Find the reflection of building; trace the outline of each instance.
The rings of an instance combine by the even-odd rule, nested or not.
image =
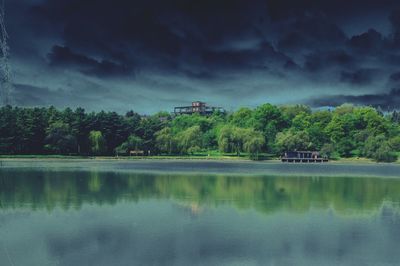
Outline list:
[[[320,162],[320,163],[324,162],[328,162],[328,158],[326,157],[322,157],[319,152],[313,151],[289,151],[284,153],[284,154],[281,158],[282,162],[304,162],[308,163],[313,162]]]
[[[189,114],[194,114],[196,113],[202,115],[210,115],[214,113],[215,112],[220,112],[225,113],[225,110],[221,107],[217,107],[207,106],[205,102],[198,101],[192,102],[191,106],[174,107],[174,114],[176,115]]]

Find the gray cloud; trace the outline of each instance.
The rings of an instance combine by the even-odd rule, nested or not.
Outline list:
[[[358,69],[358,70],[350,72],[345,71],[341,72],[341,81],[344,82],[357,85],[367,85],[371,83],[376,76],[376,73],[379,71],[375,69]]]
[[[354,103],[360,105],[367,105],[377,107],[382,107],[390,109],[396,108],[396,109],[400,108],[400,89],[393,89],[387,93],[373,94],[355,95],[357,96],[349,95],[340,95],[321,97],[313,99],[308,102],[312,105],[317,107],[320,106],[336,106],[340,105],[344,103]]]
[[[80,72],[87,75],[92,75],[102,77],[119,76],[132,75],[133,71],[130,67],[122,65],[117,64],[113,62],[106,60],[99,61],[84,55],[78,54],[71,51],[68,47],[64,47],[55,45],[52,49],[48,56],[51,66],[67,68],[75,68]]]
[[[109,1],[47,0],[31,0],[15,1],[7,0],[12,53],[15,72],[15,83],[36,88],[48,88],[33,94],[31,90],[18,88],[17,102],[22,105],[41,105],[50,102],[61,106],[82,104],[95,107],[97,102],[102,102],[102,108],[114,108],[129,109],[135,105],[141,111],[157,111],[151,102],[157,102],[158,109],[168,109],[175,103],[170,100],[180,98],[175,104],[196,99],[216,101],[223,106],[252,105],[264,100],[276,103],[292,103],[302,97],[333,95],[382,95],[397,83],[395,74],[400,65],[399,44],[400,21],[397,1],[387,0],[379,3],[371,0],[339,1],[326,1],[224,0],[216,2],[210,0],[190,2],[179,0],[130,1],[116,0],[110,8]],[[386,35],[367,24],[363,31],[349,37],[344,29],[352,28],[352,20],[369,18],[378,25],[381,21],[375,21],[376,17],[387,21],[391,28],[385,29]]]

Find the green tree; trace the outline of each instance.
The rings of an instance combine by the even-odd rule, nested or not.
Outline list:
[[[127,140],[130,135],[134,134],[143,137],[143,133],[139,131],[140,125],[136,124],[132,124],[136,121],[134,116],[130,117],[122,116],[115,112],[108,112],[100,111],[102,112],[92,114],[88,116],[89,132],[92,130],[101,131],[106,141],[107,145],[107,154],[113,154],[116,147],[120,146],[123,142]],[[141,122],[146,119],[143,119],[139,122]]]
[[[202,149],[202,132],[200,128],[200,126],[193,126],[177,134],[177,145],[180,153],[183,154],[191,153],[191,154]]]
[[[325,129],[330,122],[332,118],[332,113],[329,111],[324,110],[326,111],[318,111],[314,112],[308,117],[306,117],[307,123],[308,124],[304,129],[308,134],[313,147],[318,150],[322,148],[324,144],[329,143],[331,142],[329,137],[325,130]],[[300,126],[296,127],[299,128],[303,128]]]
[[[252,129],[247,129],[247,134],[244,135],[244,142],[243,147],[244,151],[248,153],[250,158],[253,159],[258,160],[259,156],[259,153],[262,151],[265,144],[265,140],[264,137],[261,132],[258,132]]]
[[[341,156],[348,157],[352,156],[352,151],[356,148],[356,144],[353,138],[356,131],[356,119],[353,113],[354,107],[352,106],[344,105],[339,108],[338,112],[336,109],[332,119],[326,127],[324,133],[330,138],[330,142],[334,143],[337,150]]]
[[[296,129],[298,131],[302,131],[310,128],[311,126],[311,117],[309,113],[301,112],[294,117],[291,124],[292,124],[292,128]]]
[[[326,157],[332,159],[336,159],[339,157],[336,155],[336,151],[334,145],[331,143],[325,143],[320,150],[320,152],[321,156]]]
[[[91,153],[95,155],[100,155],[104,153],[107,149],[106,146],[106,142],[101,131],[90,131],[89,135],[90,147]]]
[[[165,127],[156,133],[156,145],[159,150],[163,153],[170,154],[170,155],[176,153],[177,146],[177,142],[176,138],[173,134],[171,128],[167,127]]]
[[[305,105],[297,104],[299,105],[288,105],[282,106],[279,108],[281,111],[284,117],[290,121],[292,121],[296,115],[301,114],[299,113],[304,113],[309,115],[312,114],[312,111],[310,107]]]
[[[75,137],[76,137],[78,146],[78,152],[81,154],[88,154],[90,150],[89,135],[90,131],[89,122],[88,116],[83,108],[77,108],[74,112],[70,124],[71,130]]]
[[[12,154],[16,152],[15,146],[16,142],[17,131],[16,118],[16,114],[14,109],[10,106],[5,106],[0,109],[0,153],[5,154]]]
[[[204,132],[211,129],[213,125],[212,120],[207,117],[199,115],[200,114],[194,114],[192,115],[182,115],[178,116],[174,119],[171,122],[171,128],[174,133],[182,132],[183,131],[189,128],[194,126],[198,126],[201,130],[203,132]]]
[[[391,115],[390,118],[390,119],[392,123],[396,123],[399,124],[400,122],[400,114],[395,110],[394,110]]]
[[[263,104],[255,109],[253,113],[253,128],[258,131],[262,132],[265,138],[268,148],[272,150],[274,146],[274,142],[275,140],[276,134],[284,129],[288,126],[287,121],[279,108],[270,104]]]
[[[392,162],[397,160],[397,156],[392,146],[391,148],[390,142],[386,140],[386,138],[382,133],[381,135],[368,137],[364,147],[363,154],[365,156],[368,158],[371,158],[379,162]]]
[[[42,154],[46,136],[46,128],[48,127],[48,123],[46,113],[46,109],[44,108],[34,108],[34,109],[30,111],[30,115],[28,123],[30,126],[29,130],[31,133],[31,137],[29,143],[29,149],[27,152],[31,154]]]
[[[240,109],[233,113],[232,114],[229,119],[230,123],[235,126],[244,128],[246,127],[250,127],[253,122],[252,120],[253,112],[251,109],[247,108],[240,108]]]
[[[306,150],[313,149],[312,142],[311,144],[310,138],[307,132],[303,131],[299,131],[297,132],[293,130],[289,130],[287,131],[278,133],[277,137],[276,138],[276,144],[278,149],[281,153],[285,151],[291,151]]]
[[[70,128],[66,123],[59,121],[51,123],[46,131],[47,135],[45,140],[46,146],[45,144],[45,149],[50,152],[56,154],[77,154],[77,143],[76,139],[71,132]]]
[[[248,152],[251,158],[258,158],[258,154],[262,151],[265,145],[265,139],[262,133],[251,128],[243,128],[237,127],[230,125],[225,125],[220,131],[218,139],[218,145],[221,152],[225,152],[229,153],[234,152],[239,156],[241,152]]]
[[[355,106],[353,104],[347,103],[345,103],[335,108],[334,113],[335,115],[339,115],[350,114],[354,112]]]
[[[379,162],[394,162],[398,159],[397,155],[386,141],[384,142],[383,142],[375,152],[372,157],[374,159]]]
[[[220,131],[218,139],[218,145],[221,152],[225,152],[229,153],[234,152],[239,156],[241,151],[243,150],[243,133],[242,135],[243,129],[241,128],[230,125],[225,125]]]
[[[368,158],[373,158],[375,154],[375,153],[379,148],[385,141],[385,137],[384,135],[380,135],[376,136],[370,135],[366,140],[362,151],[362,155]]]
[[[163,128],[168,124],[168,122],[163,120],[156,116],[149,116],[151,117],[146,117],[141,119],[140,122],[138,129],[137,129],[135,134],[143,140],[143,149],[155,153],[157,152],[156,141],[156,132],[160,131]]]
[[[364,129],[369,130],[367,131],[374,135],[385,134],[389,133],[388,132],[389,126],[389,121],[384,118],[383,115],[378,112],[375,108],[369,107],[357,107],[359,108],[355,108],[353,112],[355,117],[355,127],[357,130]]]
[[[219,149],[224,152],[240,153],[247,152],[252,156],[262,151],[268,151],[278,155],[282,150],[295,149],[306,149],[329,150],[332,156],[362,156],[370,158],[382,158],[382,153],[390,154],[399,151],[400,126],[397,119],[398,113],[386,115],[372,107],[357,107],[347,104],[338,107],[331,111],[313,111],[307,106],[302,105],[278,107],[268,104],[264,104],[254,109],[242,108],[229,115],[217,112],[209,116],[193,115],[186,115],[174,117],[164,111],[151,116],[141,116],[131,110],[124,115],[112,112],[85,113],[83,108],[59,110],[53,107],[45,108],[25,108],[6,106],[0,108],[0,154],[40,154],[44,153],[65,154],[88,154],[95,151],[99,154],[112,154],[117,148],[124,153],[135,148],[137,141],[133,141],[131,135],[140,138],[140,148],[153,154],[162,153],[174,154],[181,153],[192,153],[198,150],[208,150]],[[99,143],[105,141],[107,150],[98,152]],[[97,134],[92,132],[101,132],[102,138]],[[260,138],[260,133],[264,139],[264,145]]]
[[[400,136],[396,136],[394,137],[390,139],[389,139],[388,143],[393,150],[399,152],[400,150]]]
[[[126,141],[116,148],[115,147],[115,152],[118,154],[126,154],[130,152],[136,150],[134,151],[142,150],[144,147],[144,140],[139,137],[135,135],[130,135]]]

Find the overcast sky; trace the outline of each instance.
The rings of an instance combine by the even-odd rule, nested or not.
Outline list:
[[[254,106],[267,102],[278,104],[307,103],[315,107],[338,105],[346,101],[358,104],[379,105],[385,108],[400,107],[400,1],[396,0],[250,0],[46,0],[6,0],[7,24],[10,37],[11,57],[15,87],[15,102],[22,106],[41,106],[74,107],[81,106],[88,110],[111,110],[122,112],[132,109],[141,113],[153,113],[160,110],[172,110],[173,106],[186,104],[194,100],[200,100],[232,110],[240,106]]]

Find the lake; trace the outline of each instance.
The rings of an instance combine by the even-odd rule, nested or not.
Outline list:
[[[0,265],[213,265],[398,265],[400,260],[400,169],[398,165],[343,165],[337,164],[315,165],[291,165],[276,163],[227,162],[128,161],[65,160],[12,160],[3,162],[0,171]]]

